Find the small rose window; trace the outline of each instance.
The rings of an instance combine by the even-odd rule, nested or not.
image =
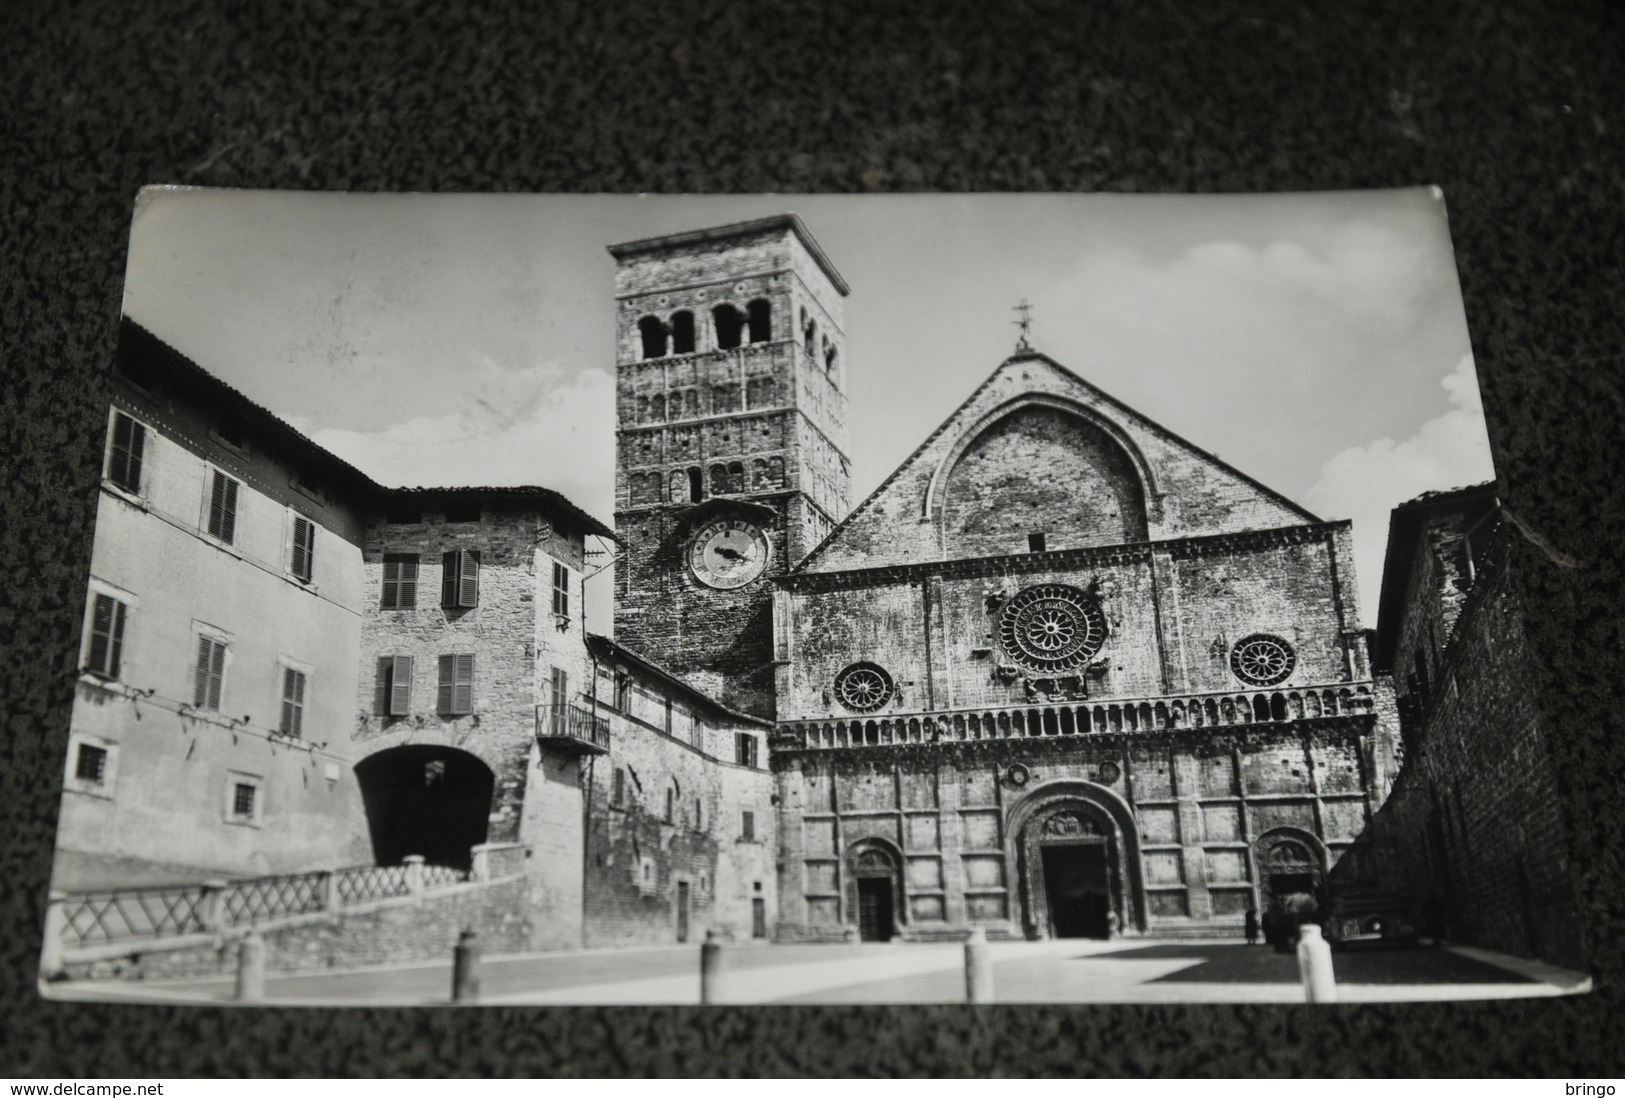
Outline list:
[[[842,705],[849,710],[857,712],[871,712],[879,709],[891,699],[894,693],[893,681],[885,669],[871,662],[859,662],[848,666],[839,673],[835,680],[835,695]]]
[[[1279,637],[1266,634],[1253,634],[1238,642],[1231,652],[1231,666],[1235,675],[1244,682],[1254,686],[1272,686],[1284,681],[1291,675],[1295,667],[1295,653],[1290,643]]]

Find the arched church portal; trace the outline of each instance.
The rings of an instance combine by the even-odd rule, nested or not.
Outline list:
[[[396,865],[409,855],[422,855],[429,864],[468,869],[472,863],[471,847],[487,841],[487,825],[492,805],[494,774],[478,757],[450,746],[418,744],[386,749],[357,763],[354,770],[360,787],[377,865]]]
[[[898,933],[903,917],[902,892],[900,880],[901,859],[897,852],[881,840],[867,839],[854,844],[848,852],[848,908],[856,922],[860,939],[866,941],[889,941]]]
[[[1261,835],[1254,845],[1261,904],[1267,909],[1273,899],[1298,894],[1319,899],[1325,880],[1325,867],[1321,844],[1312,834],[1293,828],[1279,828]]]
[[[1013,812],[1012,824],[1024,927],[1029,938],[1107,938],[1123,932],[1136,933],[1145,930],[1145,903],[1138,865],[1137,838],[1127,806],[1111,804],[1109,792],[1096,797],[1085,783],[1067,783],[1077,790],[1036,791]]]

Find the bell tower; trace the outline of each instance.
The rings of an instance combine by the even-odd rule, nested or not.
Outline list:
[[[616,637],[733,708],[766,717],[773,716],[772,577],[788,570],[827,534],[849,509],[844,301],[848,286],[797,215],[783,215],[613,245],[608,250],[617,262],[617,448],[615,526],[627,553],[617,572]]]

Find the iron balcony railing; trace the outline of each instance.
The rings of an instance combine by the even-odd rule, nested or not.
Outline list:
[[[1047,701],[1018,705],[965,707],[944,711],[895,712],[785,721],[776,736],[781,748],[821,749],[964,740],[1005,739],[1055,735],[1063,736],[1148,731],[1159,729],[1217,727],[1339,717],[1373,713],[1374,701],[1369,683],[1342,683],[1249,692],[1222,692],[1100,701]]]
[[[537,735],[541,740],[568,741],[599,752],[608,752],[610,748],[610,720],[576,704],[572,703],[537,710]]]

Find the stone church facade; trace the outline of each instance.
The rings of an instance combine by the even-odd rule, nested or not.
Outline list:
[[[1232,933],[1276,892],[1319,891],[1339,859],[1360,860],[1357,840],[1393,778],[1395,717],[1371,672],[1368,632],[1359,625],[1349,523],[1323,521],[1023,345],[865,501],[846,513],[845,364],[840,307],[846,283],[794,215],[611,247],[619,263],[619,404],[616,530],[628,547],[617,607],[618,637],[740,709],[772,715],[779,837],[778,938],[811,940],[955,937],[972,925],[1008,937]]]

